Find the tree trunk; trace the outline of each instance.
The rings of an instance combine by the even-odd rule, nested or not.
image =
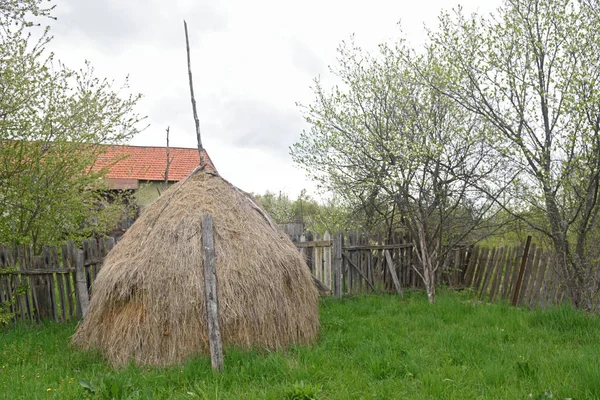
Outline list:
[[[426,291],[429,303],[435,302],[435,270],[433,261],[427,245],[427,240],[425,230],[419,220],[418,223],[418,230],[419,246],[417,254],[418,254],[422,266],[423,272],[422,276]]]

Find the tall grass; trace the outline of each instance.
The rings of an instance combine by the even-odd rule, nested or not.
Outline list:
[[[600,399],[600,319],[565,307],[542,311],[531,311],[502,304],[487,304],[472,300],[467,293],[459,294],[441,291],[436,304],[429,305],[423,293],[408,293],[404,299],[393,296],[354,297],[341,300],[324,299],[321,304],[321,330],[318,342],[311,347],[301,346],[278,352],[257,352],[226,349],[224,374],[212,373],[208,357],[198,357],[181,366],[167,369],[141,368],[130,365],[120,370],[112,370],[97,353],[79,351],[68,346],[69,338],[75,330],[75,324],[56,325],[52,324],[32,328],[16,327],[0,332],[0,398],[12,399],[81,398],[175,399],[428,399],[540,399],[551,398]]]

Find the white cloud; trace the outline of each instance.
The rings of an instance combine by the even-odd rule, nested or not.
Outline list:
[[[131,91],[145,94],[138,111],[148,117],[151,127],[134,139],[133,144],[164,145],[166,127],[170,125],[172,146],[195,147],[196,143],[189,96],[182,19],[188,20],[192,50],[192,66],[204,144],[223,176],[246,191],[284,190],[295,196],[304,188],[314,189],[314,185],[304,179],[302,172],[293,165],[287,149],[299,136],[305,125],[295,103],[312,101],[310,86],[316,75],[328,76],[327,66],[335,63],[335,50],[340,42],[355,32],[356,42],[371,51],[380,43],[398,37],[397,21],[402,20],[405,34],[416,46],[425,40],[423,22],[434,27],[441,8],[454,6],[453,2],[438,0],[416,2],[377,0],[366,2],[335,0],[306,0],[302,2],[287,2],[276,0],[247,1],[243,0],[216,1],[208,0],[60,0],[57,9],[58,21],[54,24],[52,50],[72,68],[80,67],[85,59],[89,59],[99,75],[121,80],[130,74]],[[492,10],[499,1],[470,0],[462,2],[466,12]]]

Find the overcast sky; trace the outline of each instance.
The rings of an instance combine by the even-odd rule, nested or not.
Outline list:
[[[425,40],[424,24],[434,28],[441,9],[450,9],[459,4],[453,0],[429,0],[413,1],[391,0],[352,1],[344,0],[311,0],[297,1],[271,0],[59,0],[56,10],[57,21],[53,23],[52,32],[55,38],[51,46],[57,57],[72,68],[79,68],[87,58],[99,75],[120,82],[129,74],[131,90],[145,95],[138,108],[139,114],[146,115],[151,126],[131,142],[136,145],[165,146],[165,127],[170,126],[170,146],[195,147],[196,141],[189,94],[183,25],[182,19],[187,19],[191,43],[194,84],[204,145],[222,176],[244,190],[259,193],[266,191],[283,191],[295,198],[303,187],[314,193],[315,185],[305,179],[302,171],[292,163],[288,150],[306,127],[296,102],[307,103],[312,100],[311,83],[316,76],[328,76],[328,65],[335,65],[336,47],[352,34],[364,49],[373,49],[379,44],[399,37],[397,23],[401,20],[403,31],[416,47]],[[498,6],[500,0],[462,0],[461,4],[467,12],[489,12]]]

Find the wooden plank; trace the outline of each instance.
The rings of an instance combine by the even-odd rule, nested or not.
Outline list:
[[[526,295],[528,288],[530,277],[532,273],[531,269],[533,264],[537,249],[535,243],[531,243],[527,258],[523,276],[522,279],[520,291],[519,291],[516,305],[522,305],[523,299]]]
[[[322,281],[323,279],[323,267],[322,269],[323,263],[322,261],[323,257],[322,253],[323,251],[323,247],[315,247],[314,250],[314,255],[313,260],[315,275],[318,280]],[[315,233],[315,239],[316,241],[320,241],[321,237],[320,233],[316,232],[318,233]]]
[[[499,252],[497,256],[497,261],[494,274],[492,279],[493,279],[491,286],[489,299],[491,303],[496,299],[500,285],[500,282],[502,278],[502,274],[505,262],[505,258],[507,250],[507,247],[502,247]]]
[[[359,250],[388,250],[404,248],[411,248],[414,246],[411,244],[405,244],[401,243],[399,244],[374,245],[359,245],[357,244],[344,247],[344,250],[352,250],[350,251]]]
[[[515,255],[513,267],[510,277],[510,286],[508,290],[507,297],[508,301],[512,301],[512,296],[513,298],[515,292],[515,288],[517,285],[517,281],[519,278],[519,270],[520,264],[523,259],[523,254],[525,254],[525,245],[519,246],[519,251]]]
[[[54,274],[50,272],[46,275],[46,279],[48,284],[48,296],[50,303],[50,313],[55,322],[59,322],[58,313],[58,302],[56,296],[56,287]],[[43,257],[44,261],[45,269],[49,270],[54,267],[53,261],[51,255],[51,249],[45,245],[43,248]]]
[[[354,270],[351,268],[349,268],[348,263],[349,259],[346,257],[344,261],[345,266],[344,271],[347,271],[347,278],[348,276],[347,285],[347,290],[348,294],[351,294],[353,290],[354,279]],[[355,241],[354,239],[355,235],[354,232],[347,232],[348,242],[350,246],[355,245]]]
[[[295,244],[297,248],[314,248],[319,247],[323,248],[332,246],[332,242],[333,241],[324,239],[324,240],[302,241],[302,236],[300,240],[300,242],[296,242],[293,244]],[[304,240],[306,240],[306,237],[304,237]]]
[[[494,268],[496,267],[497,261],[496,257],[497,249],[493,248],[490,253],[489,257],[484,270],[479,291],[479,297],[482,298],[486,293],[487,289],[490,279],[494,272]]]
[[[364,253],[364,266],[366,275],[368,280],[371,284],[371,285],[375,286],[373,275],[372,266],[372,259],[373,255],[372,250],[365,250]],[[365,244],[370,244],[371,242],[371,238],[369,234],[365,234]]]
[[[342,297],[342,238],[341,233],[334,234],[333,247],[333,265],[334,295],[337,299]]]
[[[46,269],[42,268],[35,268],[33,269],[28,269],[24,271],[13,271],[0,273],[0,276],[5,275],[47,275],[53,273],[68,273],[75,272],[75,268],[50,268]]]
[[[459,278],[461,274],[461,253],[462,255],[461,249],[455,249],[454,251],[453,264],[453,269],[451,270],[450,287],[457,287],[459,284]]]
[[[517,306],[518,301],[518,297],[519,297],[522,284],[523,277],[525,272],[527,261],[528,260],[532,237],[529,235],[527,238],[520,265],[518,275],[513,294],[512,303],[513,306]]]
[[[19,319],[23,322],[25,321],[26,315],[26,306],[25,297],[21,294],[17,293],[16,298],[17,303],[17,307],[19,311]],[[17,288],[21,288],[22,282],[20,277],[18,276],[13,276],[14,287]]]
[[[540,307],[547,307],[552,303],[549,301],[552,285],[555,279],[556,273],[555,269],[550,256],[544,281],[542,287],[542,291],[540,298]]]
[[[402,288],[401,288],[393,263],[392,258],[389,252],[389,250],[385,250],[385,255],[387,263],[388,268],[394,284],[397,293],[401,296],[403,296]]]
[[[71,279],[73,284],[73,288],[75,311],[75,316],[80,319],[82,316],[81,304],[78,298],[77,289],[77,273],[76,269],[77,267],[77,249],[74,244],[72,240],[67,243],[67,251],[69,260],[69,264],[71,268],[75,269],[71,275]]]
[[[217,287],[216,264],[216,259],[213,234],[213,223],[211,214],[206,214],[202,216],[202,238],[204,269],[205,307],[207,319],[207,325],[212,368],[219,371],[223,371],[223,356],[221,334],[219,324],[219,307]]]
[[[309,248],[305,248],[307,259],[306,257],[307,266],[308,264],[310,270],[313,275],[315,274],[314,267],[313,258],[314,260],[314,252],[315,248],[313,247],[307,247]],[[313,241],[313,233],[309,231],[310,232],[306,232],[306,241],[308,242]]]
[[[40,319],[44,319],[50,317],[51,313],[49,293],[49,287],[47,277],[47,273],[43,274],[38,274],[33,277],[35,284],[35,288],[34,293],[36,297],[37,307]],[[36,269],[45,269],[44,256],[34,256],[34,264],[36,267]]]
[[[63,275],[57,273],[56,278],[58,294],[58,298],[60,302],[60,316],[62,321],[66,321],[66,301],[65,290],[64,286]],[[57,248],[53,246],[51,249],[51,257],[53,261],[53,265],[57,268],[60,268],[60,265]]]
[[[499,296],[502,300],[506,300],[509,292],[510,283],[513,263],[515,256],[517,252],[517,248],[514,247],[509,249],[503,268],[503,276],[502,280],[500,284],[499,292]]]
[[[378,290],[383,290],[383,276],[382,276],[380,264],[383,257],[383,253],[382,255],[383,250],[375,250],[375,264],[373,268],[374,272],[375,285]]]
[[[35,276],[29,276],[29,281],[31,289],[32,297],[32,303],[33,305],[35,318],[37,323],[39,323],[41,319],[40,308],[37,295],[37,284]],[[33,256],[33,252],[31,246],[27,246],[25,250],[27,255],[26,256],[29,261],[31,266],[35,267],[39,266],[37,259]]]
[[[348,262],[350,266],[352,266],[363,279],[365,281],[366,281],[373,291],[376,291],[375,287],[369,282],[367,278],[359,268],[357,265],[355,265],[353,261],[349,258],[351,256],[345,250],[342,254],[344,258],[345,257]]]
[[[75,315],[75,310],[73,304],[73,292],[71,282],[71,278],[72,274],[66,273],[60,273],[64,281],[66,293],[68,307],[68,311],[67,315],[69,319]],[[62,266],[66,270],[69,266],[69,258],[67,246],[66,244],[61,246],[61,250]]]
[[[78,249],[74,249],[74,253],[73,258],[75,262],[76,276],[76,289],[77,303],[79,304],[82,318],[85,318],[89,305],[89,294],[87,286],[85,269],[83,261],[83,250]]]
[[[303,260],[307,263],[307,251],[306,248],[301,245],[304,242],[306,242],[306,237],[303,233],[300,237],[300,241],[299,243],[295,243],[298,248],[300,249],[300,253]],[[310,266],[307,264],[307,265],[310,271]]]
[[[538,269],[534,286],[529,299],[529,306],[533,308],[539,303],[541,294],[541,290],[545,275],[547,270],[548,264],[548,253],[543,252],[541,248],[537,250],[541,253],[539,258],[538,265]]]
[[[105,255],[109,255],[107,254],[113,249],[115,245],[115,241],[114,237],[108,237],[106,241],[106,250],[107,250]]]
[[[331,288],[332,286],[332,251],[331,246],[323,247],[324,259],[324,281],[325,285]],[[331,239],[330,233],[327,230],[324,235],[324,240],[333,243],[330,239]]]
[[[527,283],[525,292],[523,297],[520,302],[520,304],[524,304],[529,306],[531,297],[537,280],[537,275],[539,272],[539,268],[540,260],[542,256],[542,250],[540,247],[536,247],[535,252],[532,251],[532,261],[530,267],[528,267],[530,270],[530,274]]]
[[[32,307],[29,295],[31,291],[29,284],[28,278],[21,277],[21,283],[27,286],[27,289],[25,290],[24,299],[25,304],[24,305],[26,309],[27,315],[30,321],[33,322],[33,318]],[[23,272],[26,268],[25,251],[23,245],[19,245],[17,248],[17,261],[19,265],[19,270]]]
[[[482,280],[485,273],[488,260],[489,248],[484,248],[480,254],[478,261],[477,270],[476,268],[473,285],[473,289],[478,292],[481,285]]]
[[[466,269],[463,283],[467,287],[472,286],[473,278],[476,266],[477,266],[477,262],[479,251],[479,247],[474,246],[469,253],[469,257]]]
[[[9,301],[10,300],[5,283],[7,276],[0,276],[0,303],[4,303]],[[7,311],[12,312],[12,307]]]
[[[100,257],[97,240],[94,238],[89,239],[90,250],[90,258],[102,260],[104,257]],[[102,261],[94,263],[90,271],[91,279],[88,283],[88,290],[92,290],[91,289],[93,282],[97,276],[98,270],[98,265]]]
[[[357,264],[358,268],[357,271],[363,279],[357,279],[358,287],[358,291],[362,293],[364,289],[365,283],[369,280],[364,273],[364,256],[365,250],[357,251]],[[359,244],[364,244],[364,233],[359,231],[357,239]]]

